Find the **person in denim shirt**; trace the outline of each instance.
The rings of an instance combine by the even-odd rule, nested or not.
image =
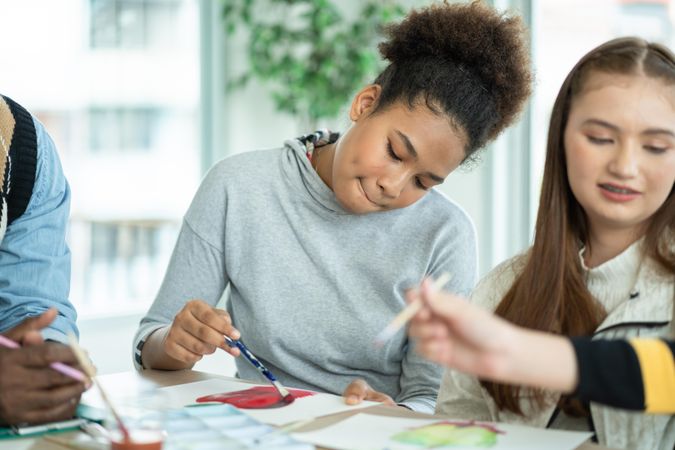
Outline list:
[[[65,235],[70,203],[70,190],[62,170],[54,144],[42,125],[23,108],[9,98],[0,95],[0,203],[0,333],[20,344],[22,348],[12,349],[0,347],[0,424],[39,423],[72,417],[84,386],[49,367],[50,363],[57,361],[76,366],[76,358],[65,344],[68,332],[77,334],[75,309],[68,299],[70,276],[70,252],[65,241]]]

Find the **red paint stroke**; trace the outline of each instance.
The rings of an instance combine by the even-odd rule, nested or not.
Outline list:
[[[277,390],[272,386],[257,386],[248,389],[208,395],[196,399],[196,403],[216,402],[229,404],[242,409],[255,409],[276,408],[285,406],[289,403],[284,402]],[[288,389],[294,398],[300,398],[317,394],[311,391],[296,389]]]

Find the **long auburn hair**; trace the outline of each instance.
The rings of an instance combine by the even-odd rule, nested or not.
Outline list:
[[[564,148],[564,134],[572,101],[583,90],[585,83],[594,72],[652,77],[661,80],[668,86],[675,84],[675,56],[667,47],[637,38],[627,37],[609,41],[592,50],[579,61],[566,78],[555,101],[550,121],[546,159],[533,245],[524,268],[496,309],[496,314],[520,326],[570,336],[592,334],[606,315],[604,309],[587,289],[578,253],[580,242],[589,245],[587,216],[572,193],[568,180]],[[647,227],[643,242],[645,255],[654,259],[666,273],[675,274],[675,196],[672,189],[663,205],[653,214]],[[499,409],[523,414],[520,402],[521,387],[484,381],[481,383],[493,398]],[[545,403],[545,394],[542,390],[527,389],[531,401],[541,408]],[[563,400],[559,404],[566,412],[579,414],[579,407]]]

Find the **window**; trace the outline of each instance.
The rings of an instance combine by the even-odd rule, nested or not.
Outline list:
[[[161,221],[133,220],[135,221],[101,221],[83,222],[72,224],[80,231],[77,236],[71,236],[70,240],[76,248],[83,249],[88,248],[89,252],[76,255],[84,263],[73,266],[78,272],[78,278],[84,281],[74,286],[73,296],[80,299],[80,307],[90,312],[132,311],[137,312],[146,311],[149,298],[153,298],[161,281],[172,246],[178,229],[177,225]]]
[[[89,111],[90,122],[89,126],[90,144],[89,148],[93,152],[123,152],[127,151],[136,152],[149,151],[152,146],[152,140],[156,134],[162,131],[159,124],[160,109],[148,107],[136,108],[94,108]]]
[[[92,48],[120,48],[133,49],[157,46],[168,47],[174,43],[175,29],[180,10],[180,2],[175,0],[90,0],[90,44]]]
[[[167,265],[182,219],[201,177],[200,108],[200,63],[199,0],[23,0],[2,5],[3,24],[0,28],[0,52],[6,60],[13,61],[18,69],[0,71],[0,90],[28,109],[42,121],[56,143],[65,173],[71,186],[72,197],[68,241],[72,254],[71,299],[81,318],[145,312],[155,296]]]

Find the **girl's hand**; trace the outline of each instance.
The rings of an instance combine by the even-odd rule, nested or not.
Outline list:
[[[227,336],[234,340],[239,339],[240,335],[239,331],[234,328],[230,317],[226,311],[212,307],[202,300],[191,300],[185,304],[181,311],[177,314],[170,328],[164,337],[162,345],[166,355],[182,363],[194,364],[205,355],[214,353],[218,347],[236,357],[240,354],[239,349],[230,347],[225,341],[224,336]]]
[[[434,291],[426,279],[420,291],[411,293],[407,301],[412,301],[419,297],[424,302],[424,306],[412,320],[408,334],[415,339],[415,347],[418,352],[427,358],[439,364],[473,374],[493,379],[502,375],[509,365],[510,361],[508,357],[516,339],[517,328],[489,312],[469,303],[463,299],[452,294]]]
[[[572,392],[578,384],[578,370],[574,349],[570,341],[565,337],[517,327],[490,312],[448,293],[435,292],[426,281],[420,292],[412,295],[419,295],[425,305],[413,319],[408,333],[416,339],[416,348],[422,355],[435,362],[482,378],[505,383],[524,385],[564,392]]]
[[[355,405],[360,403],[364,400],[379,402],[391,406],[396,406],[396,404],[391,397],[383,393],[376,391],[370,387],[366,381],[362,379],[357,379],[350,383],[343,393],[343,397],[345,397],[345,402],[350,405]]]

